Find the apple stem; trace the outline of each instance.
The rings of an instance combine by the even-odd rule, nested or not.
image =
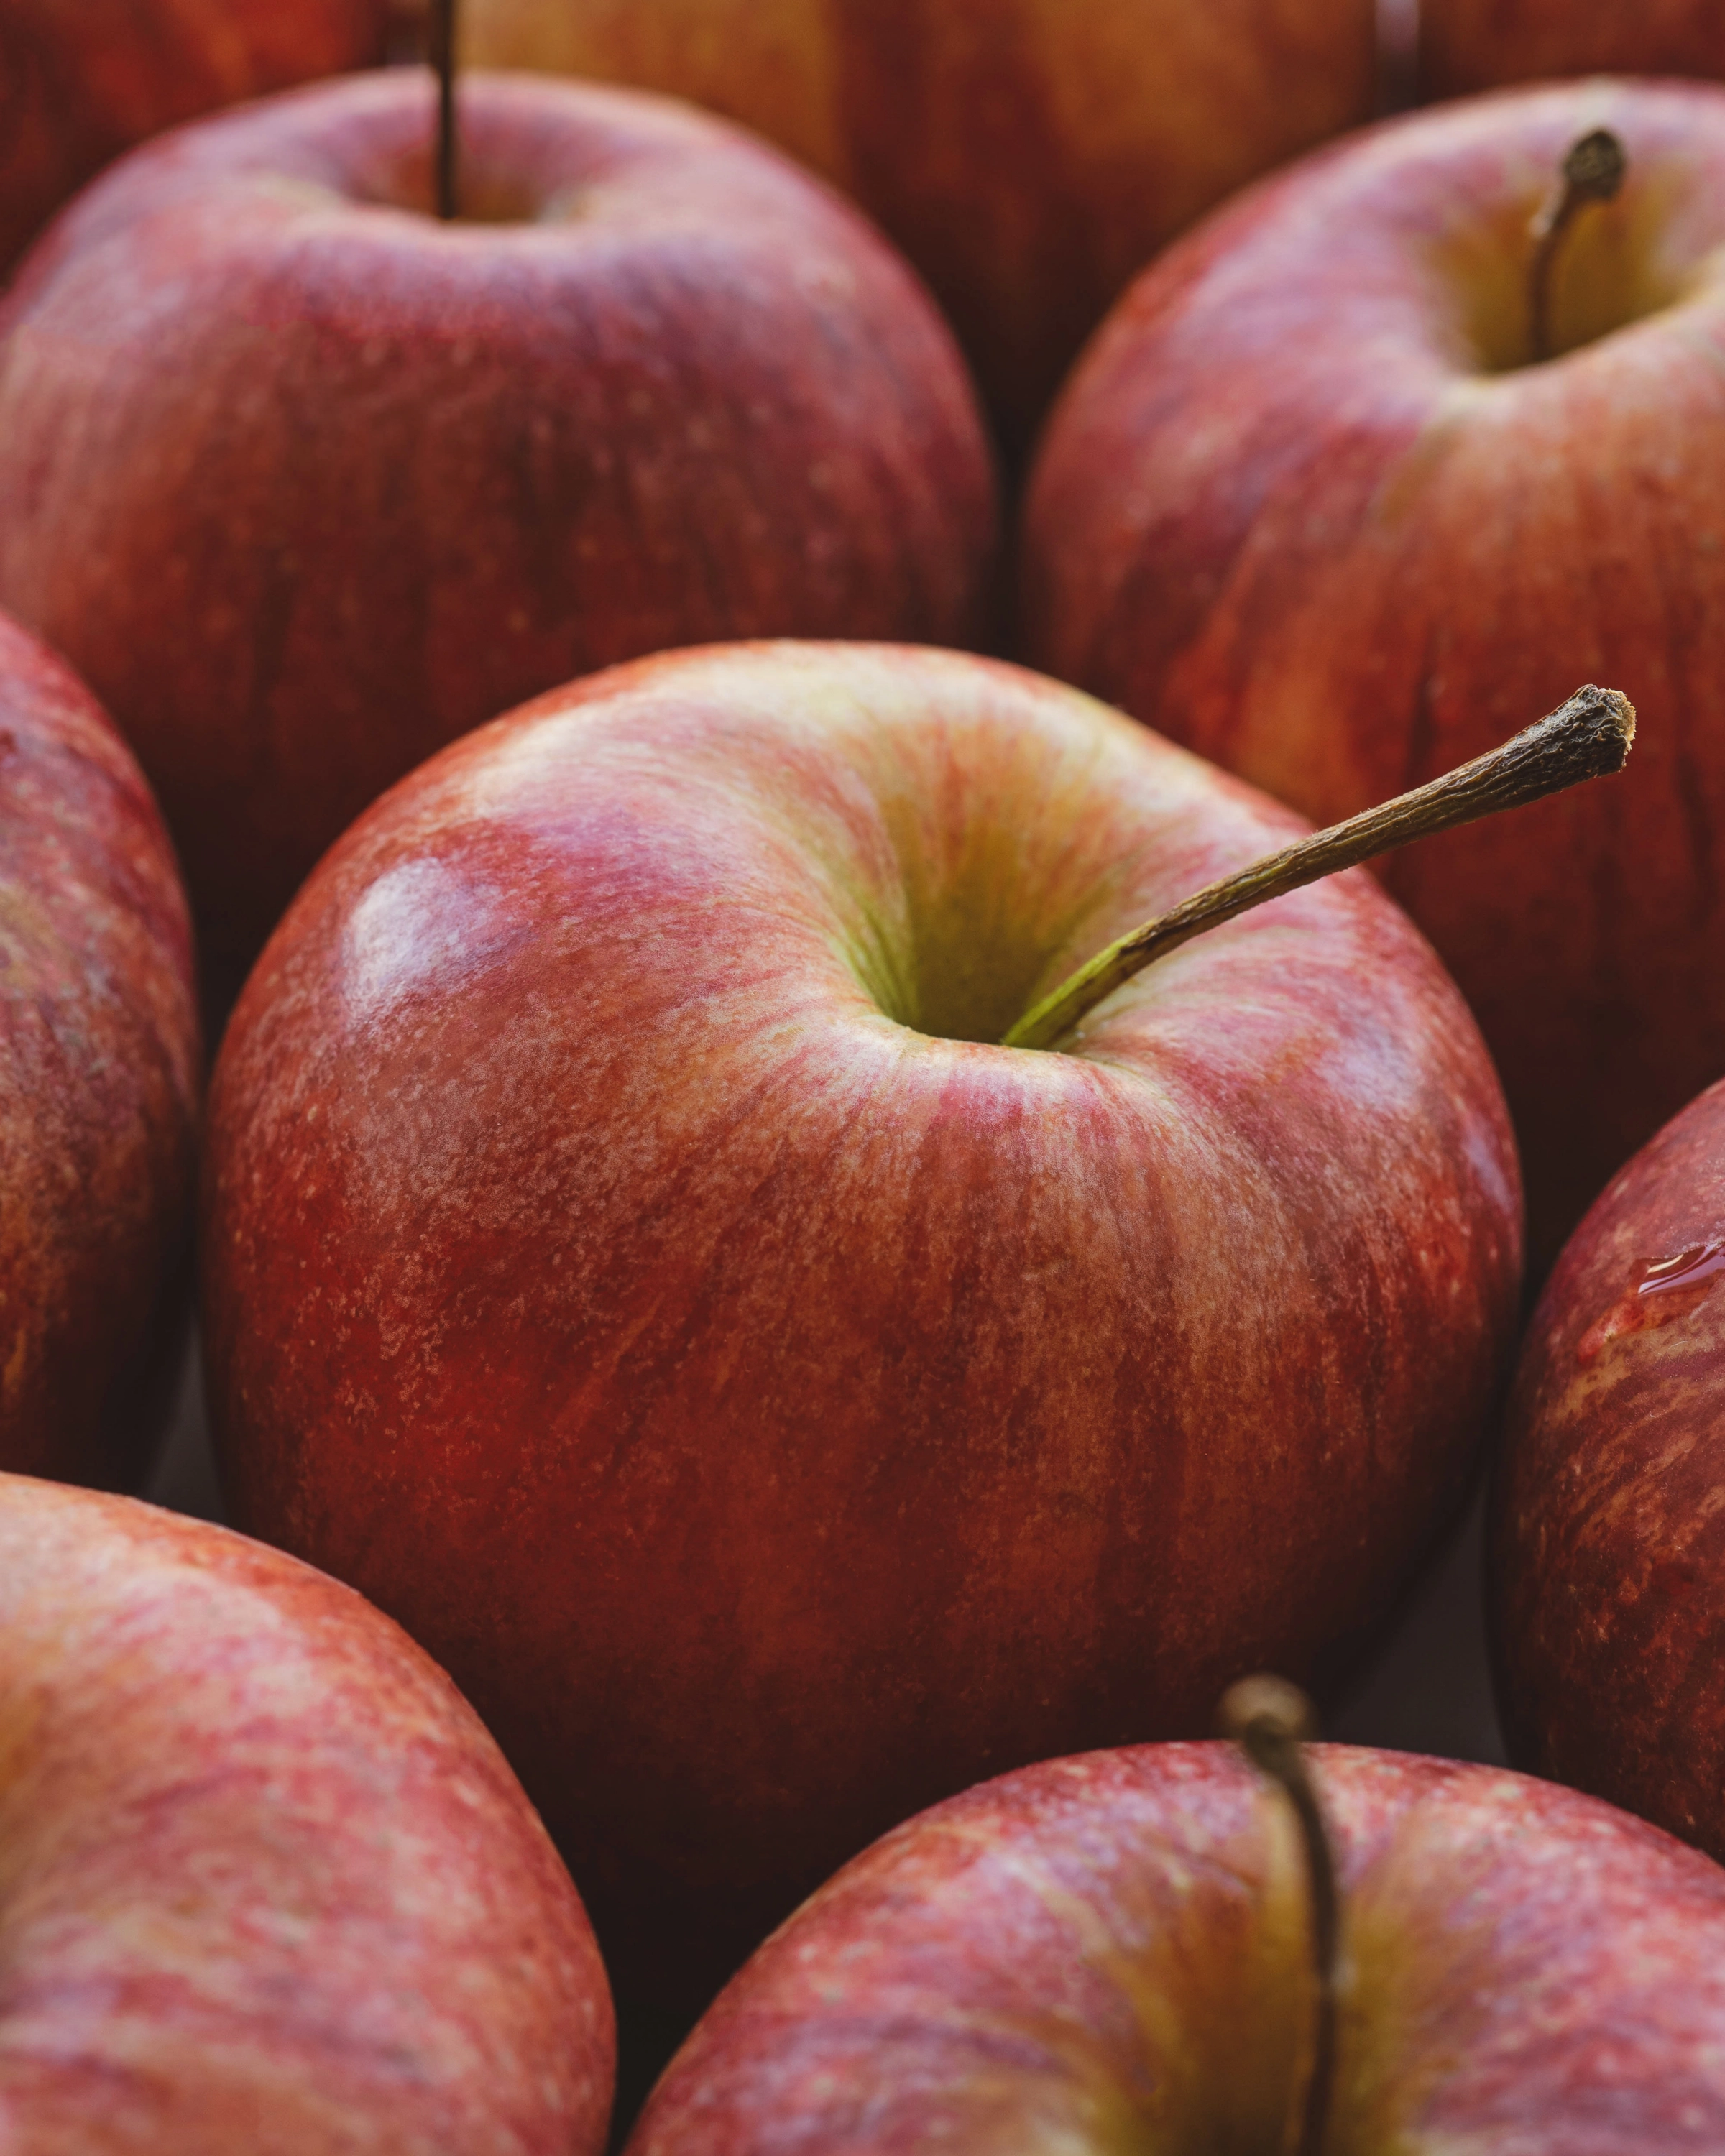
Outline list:
[[[1335,2078],[1340,1981],[1340,1894],[1332,1848],[1301,1744],[1315,1734],[1315,1716],[1310,1701],[1297,1686],[1270,1675],[1245,1678],[1228,1689],[1219,1708],[1219,1723],[1257,1769],[1283,1791],[1296,1818],[1305,1859],[1310,1911],[1310,1934],[1315,1991],[1312,2051],[1293,2156],[1321,2156]]]
[[[1620,771],[1635,736],[1635,708],[1621,693],[1590,685],[1579,689],[1563,706],[1495,750],[1391,801],[1297,841],[1257,863],[1217,881],[1110,945],[1034,1007],[1005,1036],[1005,1046],[1045,1050],[1066,1037],[1091,1009],[1149,964],[1204,932],[1276,896],[1430,835],[1541,798],[1583,780]]]
[[[1530,341],[1533,362],[1544,362],[1552,357],[1550,331],[1550,284],[1556,253],[1563,234],[1584,204],[1609,202],[1620,192],[1626,172],[1626,153],[1618,136],[1603,127],[1583,136],[1573,145],[1564,158],[1557,182],[1532,221],[1528,234],[1533,245],[1528,268]]]
[[[436,170],[436,203],[438,217],[444,222],[457,218],[458,137],[455,90],[456,53],[456,0],[433,0],[432,60],[438,77],[439,105]]]

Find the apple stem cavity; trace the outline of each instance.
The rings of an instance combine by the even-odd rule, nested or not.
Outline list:
[[[435,182],[437,216],[444,222],[453,221],[458,217],[458,136],[455,89],[456,54],[456,0],[434,0],[432,22],[432,61],[439,83]]]
[[[1004,1037],[1006,1047],[1048,1049],[1067,1037],[1089,1011],[1152,963],[1209,930],[1275,897],[1420,839],[1622,769],[1635,736],[1635,708],[1621,692],[1589,685],[1578,690],[1563,705],[1497,749],[1387,803],[1300,840],[1203,890],[1111,944],[1031,1009]]]
[[[1316,1734],[1316,1717],[1310,1701],[1298,1687],[1274,1676],[1259,1675],[1240,1680],[1224,1694],[1219,1709],[1219,1724],[1259,1772],[1283,1791],[1296,1819],[1304,1856],[1310,1912],[1309,1931],[1314,1981],[1314,2012],[1311,2064],[1305,2084],[1297,2138],[1291,2143],[1293,2156],[1321,2156],[1335,2079],[1340,1979],[1341,1900],[1333,1852],[1301,1743]]]
[[[1550,324],[1550,290],[1553,264],[1562,238],[1580,210],[1589,203],[1609,203],[1620,190],[1627,169],[1626,153],[1618,136],[1602,127],[1581,136],[1571,147],[1563,162],[1556,184],[1532,219],[1528,231],[1532,245],[1528,268],[1530,341],[1532,360],[1540,363],[1553,357]]]

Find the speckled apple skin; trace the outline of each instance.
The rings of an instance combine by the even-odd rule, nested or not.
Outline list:
[[[336,1582],[228,1532],[125,1500],[0,1476],[0,2144],[29,2156],[598,2156],[612,2095],[613,2023],[605,1976],[577,1892],[496,1747],[444,1675],[391,1623]]]
[[[1373,8],[1364,0],[465,0],[463,49],[481,65],[546,68],[677,93],[757,128],[856,196],[927,277],[958,330],[1009,443],[1023,446],[1082,341],[1129,279],[1171,236],[1245,181],[1370,116],[1373,89]]]
[[[0,281],[48,217],[105,162],[143,139],[203,112],[305,80],[382,61],[389,16],[383,0],[0,0]]]
[[[1570,0],[1420,0],[1420,78],[1422,92],[1432,97],[1455,96],[1505,84],[1604,73],[1718,77],[1725,74],[1725,25],[1712,0],[1590,0],[1579,8]]]
[[[666,2073],[628,2146],[633,2156],[901,2156],[961,2149],[968,2156],[1187,2156],[1280,2148],[1312,2009],[1297,1859],[1283,1812],[1231,1748],[1214,1743],[1152,1747],[1050,1762],[987,1784],[909,1822],[848,1866],[771,1939],[725,1991]],[[1711,2156],[1725,2141],[1725,1872],[1665,1835],[1589,1799],[1496,1768],[1326,1745],[1311,1756],[1339,1862],[1347,1978],[1328,2147],[1372,2156]]]
[[[764,144],[666,100],[537,78],[466,77],[460,96],[468,221],[449,228],[403,203],[424,203],[434,105],[424,72],[402,69],[316,87],[193,127],[139,151],[85,195],[30,256],[0,327],[0,596],[83,670],[137,750],[180,845],[206,942],[249,959],[316,856],[383,788],[448,740],[562,680],[646,651],[735,635],[786,633],[963,641],[978,632],[995,525],[990,459],[963,363],[922,287],[870,226]]]
[[[1670,1322],[1618,1336],[1589,1354],[1588,1336],[1599,1320],[1635,1301],[1647,1270],[1725,1234],[1725,1089],[1713,1087],[1662,1130],[1608,1188],[1570,1241],[1543,1296],[1522,1349],[1494,1487],[1491,1545],[1494,1630],[1505,1716],[1519,1753],[1540,1771],[1597,1792],[1725,1858],[1725,1297],[1712,1281],[1672,1303]]]
[[[203,1255],[210,1394],[228,1491],[240,1522],[358,1584],[449,1666],[501,1739],[577,1870],[618,1983],[701,1999],[803,1892],[888,1825],[993,1769],[1119,1737],[1200,1731],[1224,1682],[1262,1664],[1322,1671],[1369,1633],[1460,1494],[1512,1342],[1521,1252],[1515,1158],[1494,1076],[1459,998],[1406,920],[1361,875],[1306,892],[1207,937],[1142,976],[1065,1055],[994,1047],[1010,1019],[1106,940],[1288,838],[1288,814],[1086,699],[1009,667],[925,650],[787,644],[666,655],[575,685],[456,745],[393,792],[325,860],[259,963],[232,1020],[213,1085]],[[957,986],[935,993],[930,954],[959,921],[975,936]],[[932,1038],[889,1011],[950,1031],[965,999],[980,1038]]]
[[[1625,690],[1640,714],[1636,749],[1625,776],[1403,853],[1384,872],[1457,978],[1499,1065],[1522,1146],[1538,1271],[1622,1161],[1725,1067],[1725,897],[1714,835],[1725,814],[1725,90],[1599,83],[1486,99],[1391,123],[1266,184],[1173,250],[1131,290],[1080,366],[1050,425],[1028,497],[1024,562],[1029,655],[1326,822],[1356,812],[1496,745],[1590,680]],[[1570,142],[1601,124],[1620,131],[1630,155],[1624,194],[1576,229],[1553,290],[1560,332],[1575,297],[1574,261],[1644,263],[1660,292],[1684,289],[1683,302],[1542,366],[1482,373],[1464,293],[1522,332],[1526,225]]]
[[[39,642],[0,614],[0,1468],[110,1485],[131,1483],[142,1471],[153,1436],[151,1369],[177,1350],[187,1295],[202,1055],[187,904],[167,832],[136,763],[85,686]]]

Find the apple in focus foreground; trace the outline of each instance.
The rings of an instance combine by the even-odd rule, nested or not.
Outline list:
[[[1168,956],[1087,1020],[1068,1054],[999,1047],[1005,1029],[1094,950],[1299,829],[1286,812],[1076,693],[1002,665],[911,648],[778,644],[660,656],[568,687],[454,745],[394,789],[325,858],[258,963],[232,1019],[213,1082],[203,1249],[209,1395],[227,1494],[239,1523],[359,1585],[449,1666],[501,1740],[578,1873],[620,1992],[702,2000],[795,1900],[888,1825],[991,1770],[1099,1741],[1201,1730],[1224,1684],[1267,1661],[1322,1681],[1350,1663],[1459,1501],[1512,1344],[1520,1270],[1519,1183],[1499,1089],[1471,1020],[1424,942],[1367,876],[1352,874],[1263,908]]]
[[[1587,789],[1409,850],[1387,866],[1384,880],[1430,937],[1468,998],[1497,1062],[1521,1140],[1534,1263],[1540,1270],[1617,1165],[1725,1065],[1725,91],[1700,86],[1595,84],[1486,98],[1394,121],[1289,172],[1230,207],[1138,281],[1091,347],[1051,420],[1029,487],[1023,568],[1031,656],[1327,823],[1481,752],[1582,678],[1618,682],[1642,715],[1635,767],[1621,786]],[[1628,177],[1616,201],[1579,213],[1554,258],[1550,312],[1556,357],[1536,364],[1529,352],[1529,223],[1579,136],[1610,128],[1628,151]]]
[[[1373,91],[1373,7],[1366,0],[943,0],[938,8],[888,0],[464,0],[462,50],[481,65],[546,69],[675,92],[757,128],[855,196],[927,276],[955,323],[1011,448],[1022,448],[1080,345],[1132,275],[1174,234],[1246,180],[1370,116]]]
[[[1714,1086],[1661,1131],[1602,1195],[1566,1248],[1538,1308],[1524,1345],[1494,1489],[1491,1543],[1495,1644],[1504,1721],[1517,1753],[1539,1771],[1593,1790],[1725,1858],[1725,1088]]]
[[[0,323],[0,597],[85,674],[141,756],[182,851],[206,948],[249,959],[318,854],[387,786],[444,742],[561,680],[639,653],[733,635],[780,633],[965,641],[980,633],[994,536],[992,469],[973,392],[952,338],[912,274],[850,208],[741,131],[657,98],[531,78],[467,77],[460,90],[462,220],[428,214],[434,87],[418,69],[323,85],[190,127],[136,152],[85,193],[31,254]]]
[[[1725,76],[1725,23],[1715,0],[1589,0],[1581,7],[1573,0],[1419,0],[1420,85],[1427,96],[1450,96],[1509,83],[1600,73]]]
[[[613,2027],[606,1979],[578,1896],[495,1746],[444,1676],[391,1624],[343,1587],[236,1535],[128,1500],[0,1476],[0,1828],[7,1888],[0,1910],[0,2114],[8,2145],[37,2156],[595,2156],[603,2145],[611,2090]]]
[[[118,1486],[141,1478],[182,1346],[195,1176],[195,1142],[202,1057],[187,909],[167,835],[136,764],[87,690],[51,652],[0,614],[0,1468]]]
[[[980,2156],[1152,2151],[1161,2156],[1285,2151],[1308,2064],[1313,1999],[1304,1875],[1285,1808],[1230,1745],[1165,1745],[1058,1760],[1001,1778],[912,1820],[845,1868],[766,1944],[717,2000],[663,2079],[628,2145],[629,2156],[858,2156],[939,2148]],[[1725,1872],[1666,1835],[1593,1799],[1500,1770],[1390,1753],[1321,1745],[1308,1758],[1338,1861],[1345,1977],[1325,2149],[1358,2155],[1712,2156],[1725,2140]]]
[[[28,242],[56,208],[105,162],[145,138],[203,112],[307,80],[377,63],[383,59],[389,9],[383,0],[0,0],[0,284]]]

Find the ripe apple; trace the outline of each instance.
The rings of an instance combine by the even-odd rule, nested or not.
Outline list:
[[[1495,1487],[1491,1532],[1495,1640],[1503,1717],[1517,1752],[1539,1771],[1593,1790],[1725,1857],[1725,1088],[1713,1087],[1661,1131],[1602,1195],[1568,1245],[1539,1304],[1522,1353]]]
[[[1480,1019],[1517,1122],[1539,1270],[1618,1164],[1725,1065],[1725,882],[1713,834],[1725,817],[1725,91],[1697,86],[1595,84],[1502,95],[1400,119],[1265,184],[1174,249],[1135,286],[1086,355],[1051,424],[1029,486],[1022,572],[1032,657],[1326,822],[1473,754],[1585,675],[1620,684],[1640,711],[1642,746],[1629,778],[1414,850],[1390,865],[1386,880],[1435,943]],[[1578,214],[1552,262],[1553,359],[1529,358],[1529,223],[1578,136],[1614,129],[1629,153],[1621,195]]]
[[[0,1214],[0,1468],[123,1486],[141,1474],[182,1337],[193,1194],[195,1132],[202,1060],[188,916],[170,843],[137,766],[85,686],[37,640],[0,614],[0,1158],[6,1164]]]
[[[8,2146],[44,2156],[123,2149],[157,2156],[344,2156],[382,2148],[409,2156],[598,2156],[611,2097],[613,2026],[606,1979],[579,1897],[496,1747],[442,1672],[390,1623],[344,1587],[223,1529],[118,1498],[0,1475],[0,1685],[6,1892],[0,1916],[4,1979],[0,2102]]]
[[[199,124],[138,151],[90,190],[29,259],[0,326],[0,598],[69,654],[137,748],[181,847],[207,944],[249,957],[316,857],[364,805],[434,748],[532,692],[614,660],[721,635],[784,631],[961,640],[978,632],[993,534],[993,475],[973,393],[952,340],[910,272],[854,212],[740,131],[658,99],[543,80],[470,77],[460,92],[465,220],[449,226],[425,214],[435,96],[421,70],[352,77]]]
[[[999,1779],[915,1818],[849,1865],[766,1944],[719,1998],[660,2083],[628,2145],[628,2156],[875,2156],[883,2149],[963,2149],[968,2156],[1016,2156],[1023,2150],[1282,2151],[1308,2061],[1313,1995],[1304,1882],[1282,1799],[1263,1789],[1230,1745],[1163,1745],[1057,1760]],[[1496,2151],[1522,2156],[1712,2156],[1725,2142],[1725,1872],[1661,1833],[1590,1799],[1498,1769],[1367,1749],[1321,1745],[1310,1756],[1340,1871],[1345,1979],[1326,2150]]]
[[[1599,73],[1725,76],[1725,26],[1715,0],[1589,0],[1582,7],[1569,0],[1420,0],[1420,74],[1422,88],[1431,96],[1450,96],[1507,83]]]
[[[1465,1009],[1422,940],[1367,876],[1312,886],[1165,957],[1087,1021],[1069,1054],[998,1046],[1009,1024],[1111,937],[1297,830],[1287,813],[1081,696],[1003,665],[911,648],[776,644],[659,656],[563,690],[452,747],[390,793],[319,865],[246,985],[212,1081],[203,1249],[209,1395],[228,1496],[240,1523],[360,1586],[448,1666],[500,1738],[578,1873],[620,1988],[699,2003],[800,1896],[890,1824],[993,1769],[1092,1742],[1202,1729],[1221,1685],[1266,1660],[1321,1678],[1349,1664],[1460,1499],[1512,1335],[1520,1267],[1519,1183],[1497,1081]]]
[[[901,0],[463,0],[463,50],[480,64],[545,69],[674,91],[757,128],[855,196],[927,277],[957,328],[1010,447],[1023,445],[1081,343],[1132,274],[1169,238],[1244,182],[1370,116],[1373,90],[1373,5],[1363,0],[945,0],[937,8]]]
[[[106,162],[146,137],[213,108],[382,59],[389,13],[386,0],[0,0],[0,280],[52,213]]]

